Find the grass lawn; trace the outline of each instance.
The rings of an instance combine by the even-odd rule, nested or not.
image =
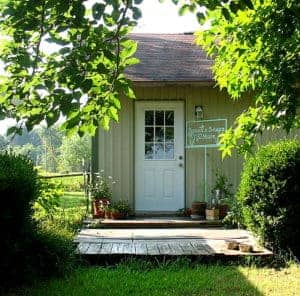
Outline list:
[[[63,196],[60,199],[60,207],[67,209],[69,208],[82,207],[86,207],[86,199],[83,192],[65,192]]]
[[[278,296],[286,296],[299,295],[300,287],[300,267],[295,265],[279,270],[266,268],[212,265],[198,265],[192,268],[188,264],[184,264],[177,263],[154,268],[148,268],[146,263],[138,263],[121,264],[116,267],[90,267],[78,269],[65,279],[55,279],[40,283],[33,287],[20,290],[15,294],[10,295],[51,296],[68,296],[72,295],[76,296],[117,295],[134,295],[153,296],[157,295],[184,296],[198,296],[202,295],[227,296],[257,295]]]

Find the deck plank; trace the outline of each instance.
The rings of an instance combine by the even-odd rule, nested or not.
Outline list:
[[[113,243],[112,243],[104,242],[106,243],[102,243],[101,248],[99,251],[99,254],[106,255],[110,255],[113,247]]]
[[[90,255],[94,255],[99,254],[100,249],[101,251],[102,243],[90,243],[88,249],[86,250],[86,254]]]
[[[82,254],[86,254],[87,249],[89,248],[89,243],[79,243],[77,247],[77,253]]]
[[[147,254],[150,255],[158,255],[160,254],[157,243],[153,242],[154,241],[149,241],[146,245],[147,250]]]
[[[138,255],[147,255],[148,253],[147,249],[147,245],[144,243],[137,241],[134,242],[135,250],[135,254]]]

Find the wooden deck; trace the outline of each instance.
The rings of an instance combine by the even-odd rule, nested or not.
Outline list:
[[[184,228],[171,228],[154,229],[149,228],[145,229],[82,229],[76,237],[77,249],[78,253],[85,255],[172,255],[176,256],[183,255],[202,255],[207,256],[216,255],[239,256],[244,255],[261,256],[273,254],[268,250],[259,246],[253,236],[248,232],[244,230],[231,230],[207,228],[208,229]],[[226,240],[234,240],[240,243],[247,243],[253,246],[255,252],[247,253],[243,253],[237,250],[227,250],[225,244]]]

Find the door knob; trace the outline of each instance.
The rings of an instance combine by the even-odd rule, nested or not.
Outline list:
[[[184,157],[180,155],[178,158],[180,159],[178,160],[182,160],[183,158]]]
[[[183,167],[183,163],[181,163],[180,162],[179,167]]]

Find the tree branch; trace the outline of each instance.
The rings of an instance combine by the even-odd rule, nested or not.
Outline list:
[[[33,68],[32,75],[31,74],[32,78],[35,74],[37,69],[39,57],[40,57],[40,48],[41,42],[45,32],[44,31],[45,13],[46,0],[43,0],[41,8],[42,8],[41,15],[41,21],[39,34],[39,38],[37,42],[35,53],[36,51],[36,54]]]

